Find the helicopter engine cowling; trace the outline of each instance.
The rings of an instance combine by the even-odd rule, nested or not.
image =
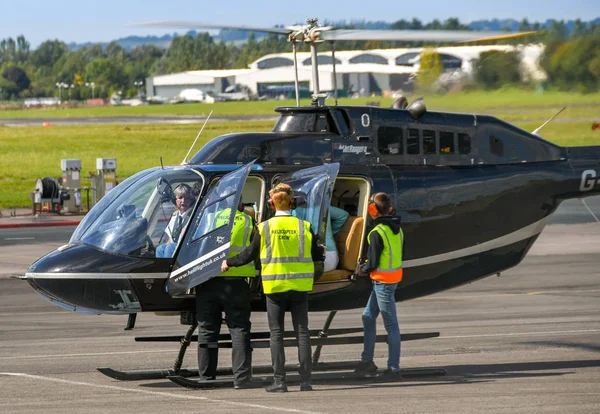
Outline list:
[[[408,101],[406,97],[404,95],[400,95],[394,102],[391,107],[393,109],[406,109],[408,105]]]
[[[427,110],[424,101],[422,97],[419,97],[411,102],[406,108],[406,110],[410,113],[411,117],[415,120],[420,119]]]

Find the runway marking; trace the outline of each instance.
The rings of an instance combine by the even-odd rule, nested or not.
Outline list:
[[[163,349],[159,350],[133,351],[110,352],[92,353],[62,354],[31,355],[4,357],[0,357],[0,360],[38,359],[51,358],[93,357],[97,356],[114,355],[143,354],[164,353],[172,353],[174,349]],[[488,334],[456,335],[440,336],[435,340],[446,339],[473,338],[494,337],[534,336],[537,335],[561,335],[587,333],[600,333],[600,329],[593,329],[589,330],[554,331],[525,332],[523,333],[508,333]]]
[[[584,330],[562,331],[547,331],[535,332],[513,333],[486,334],[463,335],[441,336],[436,339],[445,339],[468,338],[493,337],[502,337],[523,336],[546,335],[552,334],[553,335],[575,334],[578,333],[599,333],[600,329],[593,329],[591,330]]]
[[[600,292],[600,289],[589,289],[577,290],[572,289],[568,290],[557,290],[537,291],[533,292],[511,293],[480,294],[464,295],[458,294],[455,296],[448,296],[444,295],[436,296],[428,296],[412,299],[416,301],[429,300],[434,300],[438,299],[445,300],[449,299],[456,300],[479,298],[502,297],[512,296],[535,295],[543,294],[566,293],[579,293]]]
[[[529,295],[549,294],[553,293],[573,293],[586,292],[584,293],[593,292],[599,292],[600,290],[600,289],[586,289],[584,290],[556,290],[540,291],[530,292],[526,294]]]
[[[64,312],[56,311],[58,312],[33,312],[21,313],[17,312],[13,313],[0,313],[0,317],[9,316],[19,316],[38,315],[58,314],[63,314],[66,312],[62,311]]]
[[[3,239],[7,241],[22,240],[33,240],[36,238],[34,237],[14,237],[10,238],[5,238]]]
[[[322,414],[319,412],[295,409],[291,408],[275,407],[257,404],[231,401],[216,399],[194,395],[180,394],[170,392],[154,391],[128,388],[109,385],[95,384],[42,376],[22,373],[0,372],[0,375],[26,378],[30,379],[61,383],[63,384],[85,386],[121,392],[126,391],[134,393],[156,396],[171,397],[192,400],[200,400],[212,403],[221,403],[236,406],[283,412],[310,414]]]
[[[89,353],[67,354],[58,354],[36,355],[17,356],[9,357],[0,357],[0,360],[15,359],[27,359],[50,358],[54,358],[67,357],[65,358],[76,357],[101,356],[106,355],[121,355],[146,353],[147,354],[156,353],[173,352],[173,349],[165,349],[163,350],[157,350],[135,351],[108,352],[96,353]]]

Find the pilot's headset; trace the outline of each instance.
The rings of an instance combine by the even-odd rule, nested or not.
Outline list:
[[[286,184],[279,184],[272,189],[271,189],[269,193],[270,197],[268,200],[268,205],[270,209],[275,210],[275,204],[273,199],[275,194],[280,193],[285,193],[289,196],[290,204],[290,209],[296,209],[297,205],[296,197],[294,197],[294,193],[290,186]]]
[[[368,214],[373,218],[374,218],[379,214],[383,216],[392,213],[393,209],[390,202],[390,206],[388,211],[386,212],[381,210],[380,208],[375,201],[375,198],[379,196],[380,194],[384,197],[389,198],[386,193],[377,193],[372,196],[369,202],[368,207]]]

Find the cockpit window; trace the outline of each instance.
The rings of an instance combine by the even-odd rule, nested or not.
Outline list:
[[[139,257],[172,257],[177,241],[182,238],[204,186],[204,176],[191,168],[179,168],[158,169],[134,182],[101,211],[85,231],[72,241],[80,241],[114,253]]]
[[[273,130],[275,132],[294,132],[323,133],[330,132],[337,133],[337,130],[329,114],[324,112],[300,112],[298,113],[290,113],[282,114],[275,126]]]

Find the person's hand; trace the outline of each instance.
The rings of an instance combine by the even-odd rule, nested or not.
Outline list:
[[[327,246],[322,244],[319,244],[319,245],[323,250],[323,254],[325,254],[327,250]]]
[[[227,266],[227,261],[225,260],[224,259],[221,265],[221,270],[222,272],[226,272],[229,268],[228,264]]]
[[[359,264],[356,269],[356,274],[360,277],[366,277],[370,275],[369,273],[364,271],[363,269],[363,265]]]

